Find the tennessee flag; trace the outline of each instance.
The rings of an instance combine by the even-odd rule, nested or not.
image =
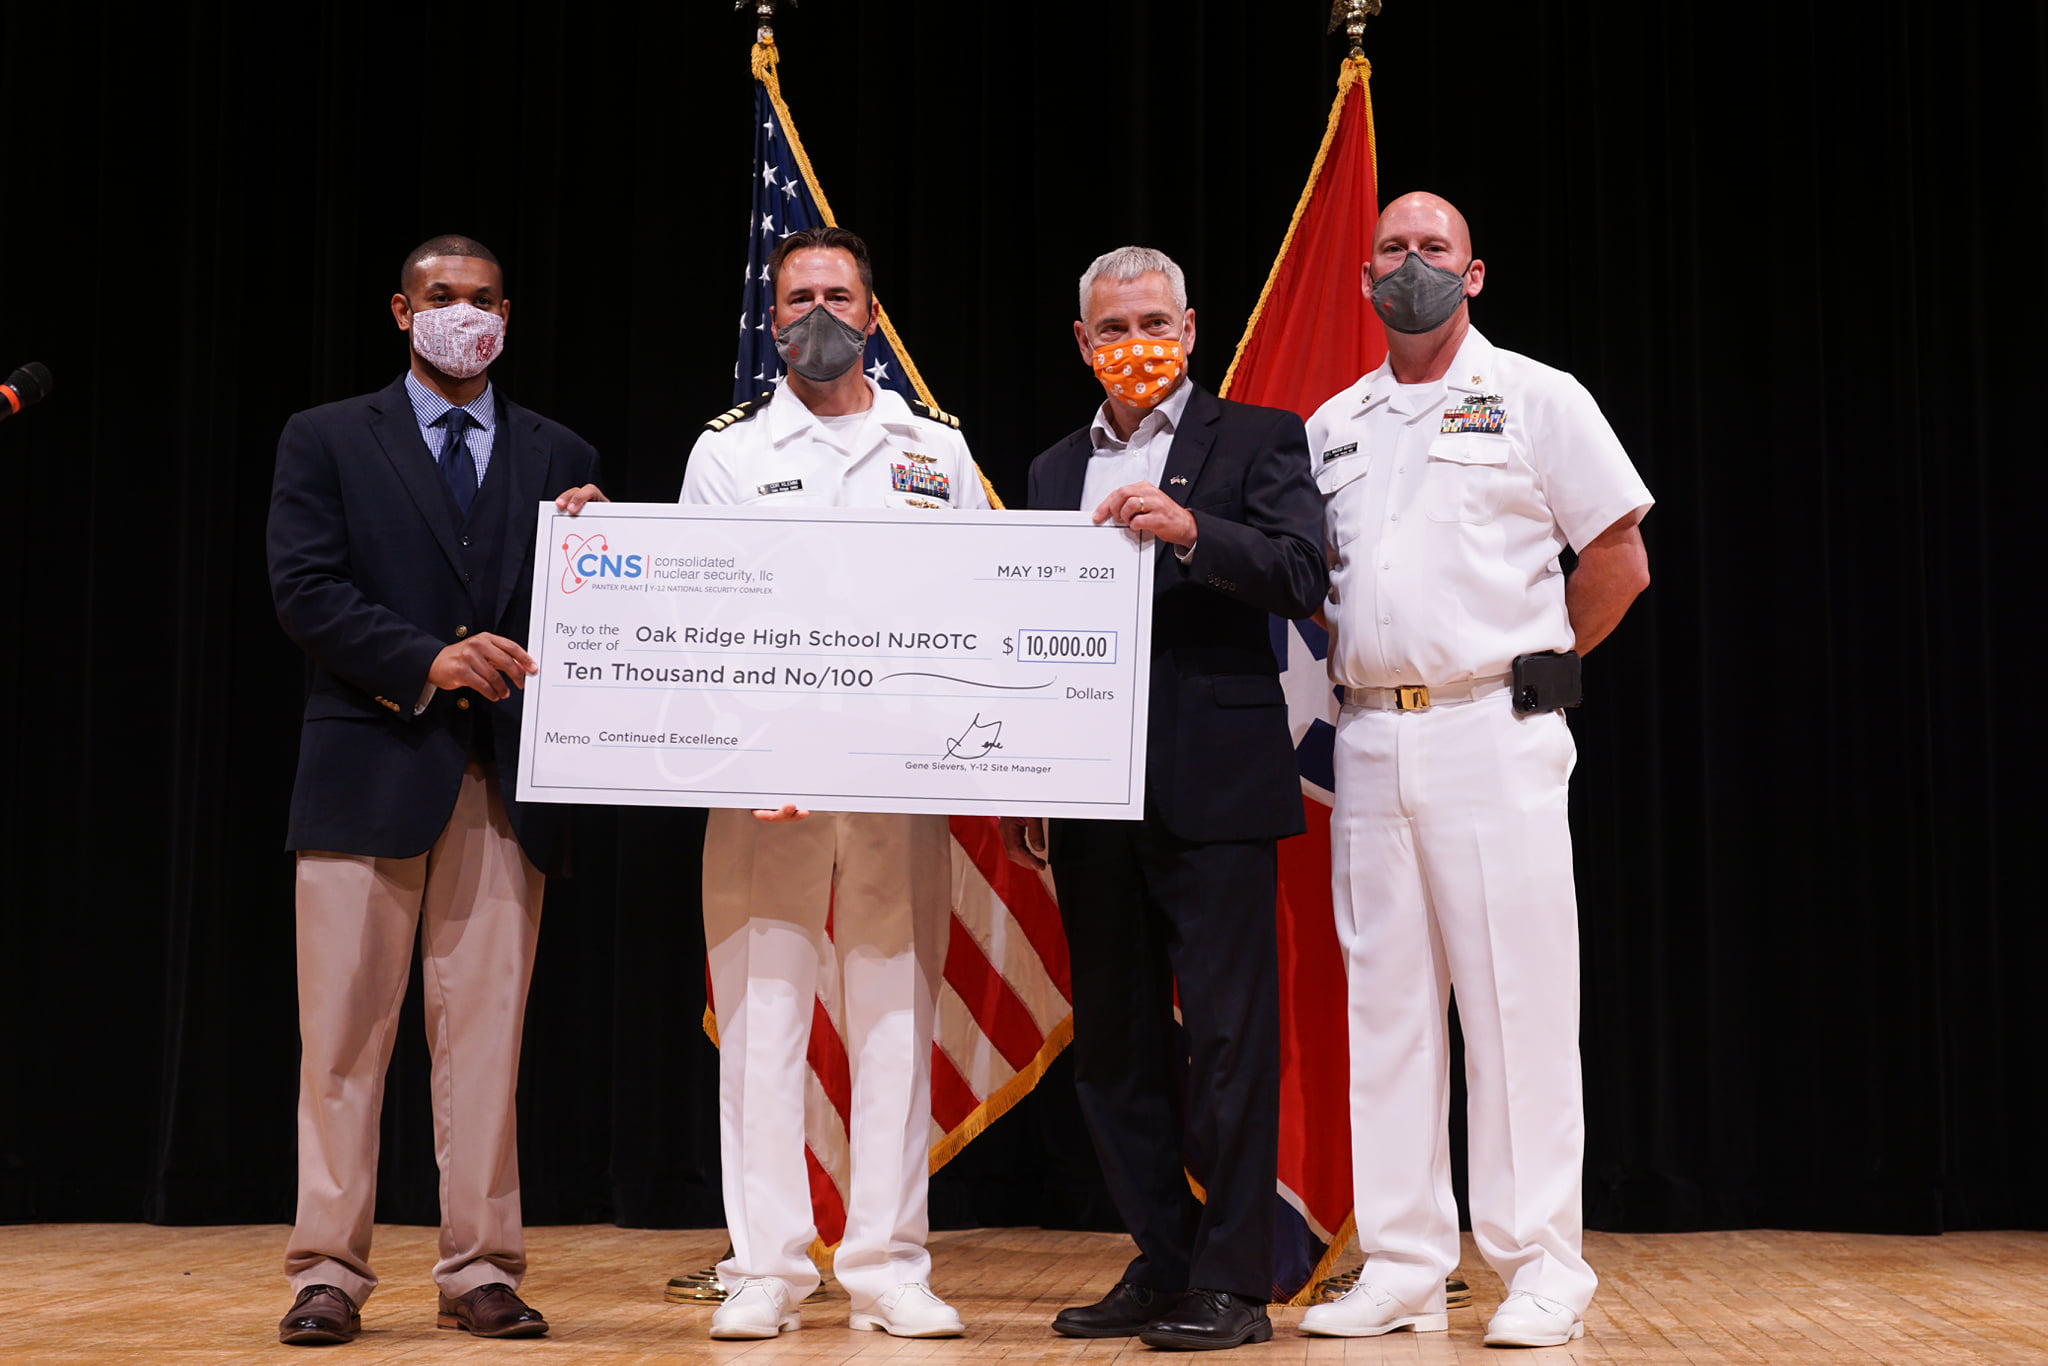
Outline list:
[[[952,924],[937,1012],[932,1061],[931,1169],[936,1171],[1032,1088],[1073,1035],[1067,950],[1049,877],[1028,873],[1007,861],[992,817],[952,817]],[[752,50],[755,85],[751,207],[734,389],[736,403],[753,398],[783,373],[774,344],[767,260],[779,240],[805,228],[836,223],[780,91],[776,45],[766,40]],[[850,1169],[847,1132],[851,1087],[838,982],[821,973],[809,1047],[805,1134],[814,1218],[823,1255],[843,1234]],[[869,342],[863,368],[878,384],[937,407],[885,309],[880,328]],[[704,1026],[716,1041],[715,1020],[707,1008]],[[986,488],[992,506],[1003,506],[992,488]]]
[[[1276,1295],[1305,1303],[1348,1245],[1353,1232],[1348,1115],[1349,1081],[1345,979],[1331,902],[1329,821],[1334,783],[1333,746],[1339,700],[1326,675],[1327,635],[1313,620],[1271,622],[1300,772],[1308,833],[1280,844],[1279,934],[1282,1029],[1281,1135],[1277,1193]],[[1292,410],[1304,417],[1382,361],[1386,349],[1379,321],[1360,291],[1359,270],[1368,257],[1377,210],[1375,145],[1366,60],[1345,60],[1324,137],[1285,238],[1219,392],[1237,401]]]

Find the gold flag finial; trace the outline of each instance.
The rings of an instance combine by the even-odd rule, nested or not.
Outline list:
[[[1362,40],[1367,18],[1382,11],[1382,0],[1334,0],[1326,33],[1335,33],[1342,26],[1350,38],[1349,58],[1356,60],[1363,60]],[[762,0],[765,5],[770,0]]]
[[[758,16],[757,43],[772,44],[774,40],[773,21],[778,0],[735,0],[734,7],[736,11],[746,9],[751,4]],[[799,0],[788,0],[794,7]]]

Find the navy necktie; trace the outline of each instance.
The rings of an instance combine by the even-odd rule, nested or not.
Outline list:
[[[469,512],[476,495],[478,483],[474,459],[470,451],[467,433],[474,420],[464,409],[452,409],[440,420],[446,431],[443,446],[441,464],[444,477],[465,517]]]

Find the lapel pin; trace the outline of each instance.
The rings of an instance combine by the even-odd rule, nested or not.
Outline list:
[[[1174,476],[1169,479],[1169,485],[1186,485],[1188,481],[1185,476]]]

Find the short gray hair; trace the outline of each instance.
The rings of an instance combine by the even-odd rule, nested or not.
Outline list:
[[[1184,313],[1187,307],[1187,292],[1184,274],[1179,266],[1163,252],[1150,248],[1131,245],[1116,249],[1097,257],[1079,279],[1079,317],[1084,326],[1089,324],[1088,310],[1092,289],[1099,279],[1106,278],[1117,283],[1129,282],[1149,273],[1157,272],[1165,275],[1177,310]]]

